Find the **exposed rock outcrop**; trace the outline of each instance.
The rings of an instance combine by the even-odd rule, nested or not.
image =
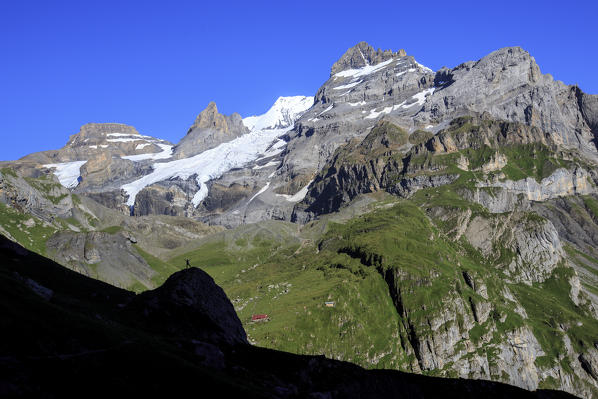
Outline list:
[[[504,181],[488,182],[482,182],[478,183],[478,187],[494,187],[501,188],[515,195],[522,194],[528,201],[544,201],[561,196],[580,195],[585,195],[596,191],[592,181],[588,172],[581,168],[577,168],[571,171],[561,168],[539,182],[535,179],[531,177],[517,181],[508,180]]]
[[[334,63],[331,69],[331,76],[344,70],[351,69],[356,69],[371,65],[375,65],[393,58],[406,56],[406,52],[402,49],[397,52],[393,52],[392,50],[376,50],[367,43],[365,42],[361,42],[347,50],[339,60]]]
[[[153,215],[190,216],[195,215],[195,209],[190,200],[199,188],[195,180],[191,178],[185,181],[181,180],[173,180],[157,183],[146,187],[137,194],[135,198],[135,203],[133,207],[133,212],[134,216]]]
[[[4,203],[21,212],[34,215],[50,223],[54,216],[59,217],[68,217],[72,215],[73,203],[68,190],[54,180],[50,179],[39,180],[32,184],[19,175],[7,168],[8,169],[0,170],[0,202]]]
[[[195,121],[191,126],[188,131],[175,148],[174,156],[178,159],[190,157],[204,151],[215,147],[220,144],[231,140],[241,135],[250,132],[243,123],[241,116],[237,112],[227,116],[219,113],[215,102],[210,102],[208,106],[198,115]]]
[[[174,273],[162,286],[151,291],[147,291],[137,296],[127,307],[126,311],[144,315],[150,329],[158,331],[163,334],[216,343],[224,343],[229,345],[242,344],[247,344],[247,337],[242,325],[231,303],[224,292],[207,273],[197,268],[193,268]]]
[[[96,232],[82,233],[64,231],[57,233],[47,240],[47,254],[54,260],[82,274],[105,281],[120,287],[129,287],[138,282],[146,287],[153,287],[152,277],[156,274],[145,260],[132,246],[132,241],[120,232],[112,234],[105,232]]]

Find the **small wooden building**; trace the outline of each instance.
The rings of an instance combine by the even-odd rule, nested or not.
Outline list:
[[[335,302],[333,301],[326,301],[325,304],[326,307],[335,307]]]
[[[252,316],[251,321],[254,322],[267,321],[269,318],[267,314],[255,314],[253,315]]]

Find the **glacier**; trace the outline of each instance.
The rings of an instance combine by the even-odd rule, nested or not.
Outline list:
[[[136,195],[145,187],[158,182],[176,178],[186,180],[195,175],[200,188],[195,194],[192,200],[193,205],[197,207],[208,194],[207,182],[220,177],[225,173],[235,168],[239,168],[264,156],[271,156],[281,151],[284,144],[280,137],[293,128],[295,121],[313,105],[313,97],[295,96],[291,97],[280,97],[265,114],[258,116],[251,116],[243,119],[243,123],[249,128],[250,132],[230,141],[191,157],[168,162],[156,163],[152,165],[152,172],[136,180],[121,187],[128,196],[127,205],[134,206]]]
[[[80,173],[80,169],[88,160],[81,161],[76,161],[59,163],[49,164],[44,164],[43,167],[55,169],[53,173],[56,175],[59,180],[60,184],[67,188],[72,188],[76,187],[79,183]]]

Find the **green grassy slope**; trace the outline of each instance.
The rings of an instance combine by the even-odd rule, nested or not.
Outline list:
[[[352,361],[369,368],[392,368],[412,371],[418,360],[409,334],[417,334],[422,342],[436,334],[430,327],[435,318],[443,318],[452,303],[492,306],[486,321],[466,327],[463,319],[473,318],[473,310],[468,306],[456,317],[447,321],[440,329],[448,329],[454,324],[464,335],[456,346],[464,348],[474,345],[477,349],[465,356],[483,356],[491,366],[500,360],[499,348],[507,336],[526,326],[533,332],[545,354],[536,360],[537,367],[547,368],[560,364],[566,372],[571,370],[563,345],[563,334],[567,335],[578,352],[593,345],[598,329],[598,323],[587,307],[575,305],[569,296],[571,288],[568,279],[574,271],[563,263],[546,282],[532,285],[510,283],[502,268],[511,262],[515,254],[499,248],[489,257],[474,249],[463,236],[457,241],[454,236],[457,216],[448,219],[433,216],[439,208],[457,214],[469,210],[473,214],[502,224],[508,215],[491,215],[480,206],[463,200],[456,192],[469,185],[466,174],[452,185],[423,190],[410,199],[396,200],[362,215],[342,222],[320,221],[308,223],[298,235],[303,241],[299,243],[280,237],[247,236],[235,242],[222,237],[205,243],[198,249],[171,259],[170,263],[180,265],[188,257],[192,264],[206,270],[222,286],[233,303],[252,341],[257,345],[304,354],[324,354],[330,357]],[[424,370],[427,375],[457,376],[450,362],[441,367]],[[474,277],[477,283],[485,285],[487,299],[471,288],[464,279],[464,273]],[[504,289],[510,290],[527,313],[527,319],[515,311],[516,303],[504,297]],[[269,322],[251,322],[251,314],[268,313]],[[523,215],[532,224],[544,219],[535,214]],[[490,372],[489,379],[505,380],[506,376]],[[549,378],[540,382],[544,387],[555,387],[554,382]],[[325,307],[325,301],[335,301],[335,307]]]

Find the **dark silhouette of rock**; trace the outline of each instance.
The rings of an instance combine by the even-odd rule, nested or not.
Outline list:
[[[205,341],[226,343],[231,345],[238,344],[247,344],[247,338],[241,322],[235,312],[234,308],[224,292],[207,273],[195,267],[191,267],[173,274],[162,286],[154,290],[144,292],[136,297],[126,309],[142,315],[150,329],[169,335]]]

